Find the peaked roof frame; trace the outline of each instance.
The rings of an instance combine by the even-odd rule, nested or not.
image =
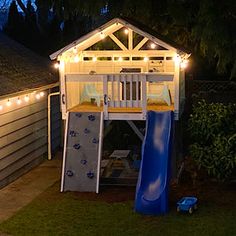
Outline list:
[[[144,27],[141,27],[135,25],[135,24],[127,22],[129,21],[119,18],[115,18],[100,27],[83,36],[66,46],[50,55],[51,60],[55,60],[56,59],[65,52],[74,48],[75,47],[77,47],[79,51],[82,51],[103,39],[101,39],[101,34],[104,34],[104,37],[109,36],[116,44],[118,39],[115,37],[113,33],[124,27],[128,27],[129,31],[133,31],[139,34],[145,38],[136,47],[137,50],[139,48],[141,44],[143,44],[149,40],[151,40],[153,43],[158,44],[167,49],[175,52],[182,55],[183,54],[188,56],[189,58],[190,54],[187,50],[182,48],[178,46],[176,46],[176,44],[172,42],[166,42],[166,40],[162,39],[160,39],[164,37],[158,36],[154,36],[153,32],[149,33],[150,30],[145,31],[147,30],[140,29]],[[125,50],[125,48],[122,49]]]

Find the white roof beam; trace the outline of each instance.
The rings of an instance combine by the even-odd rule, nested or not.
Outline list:
[[[145,37],[145,38],[141,40],[139,44],[134,48],[135,51],[139,50],[149,39]]]
[[[125,51],[128,50],[120,40],[112,33],[112,34],[109,35],[109,36],[121,49]]]

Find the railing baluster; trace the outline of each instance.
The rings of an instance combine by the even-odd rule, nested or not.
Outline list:
[[[120,88],[120,75],[116,75],[115,77],[117,78],[117,90],[118,94],[117,97],[118,95],[118,100],[116,106],[120,107],[120,102],[121,104],[120,99],[121,101],[120,96],[120,91],[121,93]]]
[[[114,87],[114,78],[115,80],[114,75],[112,75],[111,78],[111,91],[112,93],[111,100],[110,104],[111,102],[111,107],[114,107],[114,102],[115,104],[114,100],[115,102],[114,96],[115,92]]]
[[[133,77],[132,75],[129,75],[130,89],[130,97],[129,106],[132,107],[133,107],[133,79],[132,81]]]
[[[105,98],[108,94],[108,81],[109,77],[105,75],[103,77],[103,89],[104,99],[106,99]],[[106,119],[108,118],[108,105],[105,100],[104,100],[104,105],[103,107],[105,120]]]
[[[146,88],[146,77],[145,75],[141,75],[141,86],[142,92],[141,96],[142,110],[143,117],[146,118],[147,103]]]
[[[126,94],[127,90],[126,81],[127,83],[126,78],[126,76],[122,76],[123,78],[123,99],[124,97],[123,102],[123,106],[126,107],[127,102],[127,98]]]
[[[138,75],[135,75],[136,85],[136,107],[139,107],[139,79]]]

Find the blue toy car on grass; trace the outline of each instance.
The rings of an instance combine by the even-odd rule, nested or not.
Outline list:
[[[197,203],[198,199],[195,197],[184,197],[178,201],[177,204],[177,212],[183,211],[187,211],[191,214],[194,212],[192,211],[197,209]]]

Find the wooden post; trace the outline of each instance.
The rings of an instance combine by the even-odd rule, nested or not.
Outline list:
[[[142,106],[142,112],[143,118],[147,119],[146,118],[147,105],[147,101],[146,86],[146,75],[141,75],[141,88],[142,86],[141,90],[142,92],[141,96],[142,100],[141,98]]]
[[[104,103],[103,107],[104,111],[104,119],[108,119],[108,75],[104,75],[102,79],[103,81],[103,87]]]
[[[175,92],[174,105],[175,120],[178,120],[179,118],[179,80],[180,70],[180,66],[178,62],[175,62],[175,66],[174,81]]]

